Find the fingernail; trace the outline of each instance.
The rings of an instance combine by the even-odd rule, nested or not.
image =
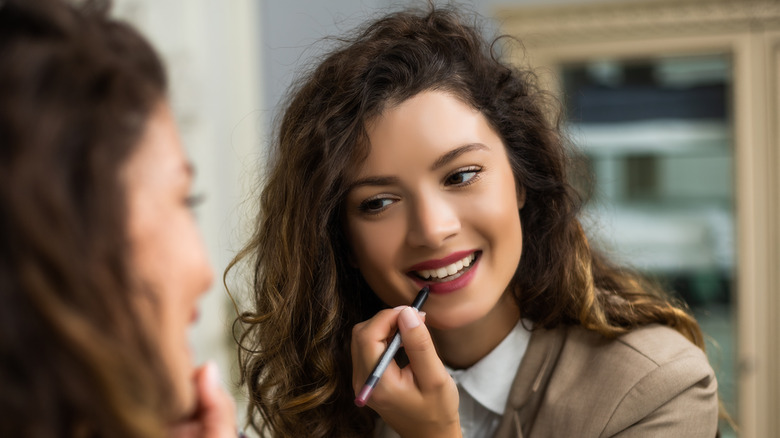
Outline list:
[[[218,366],[214,362],[210,361],[206,363],[206,378],[209,386],[214,387],[221,387],[221,382],[219,374]]]
[[[422,319],[424,317],[428,314],[424,311],[418,311],[418,313]]]
[[[401,306],[394,307],[393,310],[398,311],[402,310],[404,308],[409,306],[403,305],[399,305]]]
[[[410,307],[405,308],[407,309],[402,310],[399,316],[400,321],[407,329],[411,329],[416,327],[421,324],[420,318],[416,310]]]

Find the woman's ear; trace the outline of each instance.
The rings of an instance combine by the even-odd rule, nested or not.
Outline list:
[[[524,187],[518,184],[517,189],[517,198],[518,210],[522,209],[525,203],[526,197],[526,192]]]

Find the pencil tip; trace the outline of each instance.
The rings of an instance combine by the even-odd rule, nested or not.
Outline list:
[[[356,406],[361,407],[365,406],[369,397],[369,396],[373,389],[372,385],[366,384],[357,396],[354,402]]]

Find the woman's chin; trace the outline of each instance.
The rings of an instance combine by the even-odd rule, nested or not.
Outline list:
[[[196,413],[198,406],[196,394],[196,390],[194,382],[190,381],[189,386],[186,390],[183,388],[178,391],[178,395],[176,401],[176,405],[175,414],[177,418],[184,419],[193,417]]]
[[[194,415],[198,407],[196,382],[195,377],[195,369],[188,372],[180,372],[180,374],[174,376],[173,384],[175,385],[174,390],[176,395],[173,401],[174,405],[173,414],[177,419],[183,419],[188,418]]]

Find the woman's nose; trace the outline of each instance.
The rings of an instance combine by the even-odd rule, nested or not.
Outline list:
[[[407,243],[414,247],[438,247],[445,241],[459,232],[461,224],[457,209],[445,196],[426,196],[414,202],[409,212],[409,226],[407,236]]]
[[[191,267],[193,279],[197,284],[196,291],[197,289],[200,295],[206,292],[211,288],[215,277],[214,270],[209,259],[204,240],[198,236],[199,238],[197,247],[192,253],[192,260]]]

